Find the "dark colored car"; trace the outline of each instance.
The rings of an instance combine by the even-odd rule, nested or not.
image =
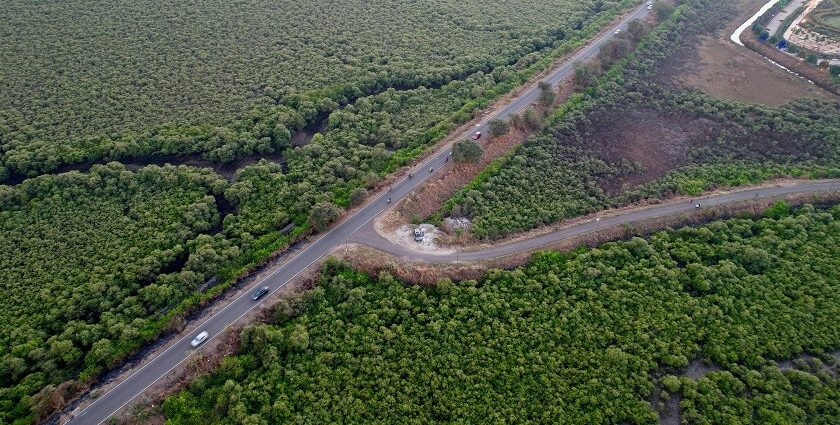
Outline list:
[[[268,286],[264,286],[256,290],[252,295],[252,300],[256,301],[257,300],[258,300],[264,296],[269,292],[269,288]]]

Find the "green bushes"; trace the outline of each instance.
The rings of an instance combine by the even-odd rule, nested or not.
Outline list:
[[[233,7],[204,1],[187,5],[150,0],[114,7],[92,7],[76,1],[41,6],[15,0],[3,3],[0,12],[10,18],[0,23],[0,32],[11,35],[0,40],[0,50],[7,59],[0,71],[8,86],[0,95],[0,170],[6,169],[30,177],[57,169],[60,165],[158,155],[200,154],[212,161],[229,162],[242,156],[281,152],[287,145],[289,135],[348,102],[392,88],[402,90],[426,87],[437,88],[472,75],[498,73],[496,95],[509,91],[550,62],[559,47],[580,42],[631,1],[570,1],[550,3],[531,1],[516,8],[505,2],[456,2],[446,0],[393,7],[380,3],[333,2],[329,7],[308,0],[289,8],[248,0]],[[491,98],[480,89],[473,94],[468,114]]]
[[[82,373],[86,376],[96,373],[148,339],[144,332],[169,308],[196,290],[221,262],[238,252],[217,252],[202,233],[213,232],[220,220],[214,199],[225,184],[212,173],[193,169],[169,167],[148,167],[134,174],[117,164],[94,167],[90,174],[72,173],[33,179],[13,188],[0,185],[0,264],[3,295],[0,305],[0,362],[5,365],[0,374],[0,422],[10,423],[19,418],[29,416],[29,397],[48,384],[57,385]],[[183,273],[171,274],[171,266],[185,261]]]
[[[681,404],[685,419],[692,423],[733,423],[756,424],[781,423],[790,424],[832,424],[840,421],[840,382],[828,372],[819,367],[808,370],[793,369],[782,371],[775,367],[766,367],[760,370],[737,368],[734,373],[729,371],[711,372],[696,381],[683,378],[678,393],[685,397]]]
[[[276,323],[262,324],[243,331],[242,353],[227,359],[220,370],[193,383],[190,388],[166,401],[163,408],[171,424],[188,424],[199,420],[212,423],[281,423],[292,419],[316,422],[462,422],[533,421],[557,423],[656,423],[658,417],[647,401],[655,386],[651,374],[662,369],[680,369],[698,356],[731,367],[738,364],[766,365],[767,359],[793,357],[805,352],[824,352],[840,347],[840,326],[834,318],[840,311],[840,261],[836,255],[840,242],[840,209],[822,210],[807,207],[781,219],[736,219],[576,251],[568,254],[550,253],[538,255],[529,266],[510,271],[492,271],[479,281],[445,282],[433,287],[405,286],[384,273],[375,279],[332,264],[325,270],[319,285],[302,300],[279,306]]]
[[[507,121],[497,119],[490,121],[489,125],[490,131],[490,135],[493,137],[499,137],[509,133],[510,129],[510,125]]]
[[[617,62],[584,94],[572,99],[549,118],[546,130],[530,138],[493,172],[484,173],[480,180],[461,191],[445,205],[442,214],[464,215],[472,219],[474,237],[493,239],[579,215],[649,199],[659,199],[678,194],[697,195],[714,187],[753,184],[779,177],[828,177],[840,175],[840,107],[826,102],[800,101],[775,109],[718,99],[699,93],[668,90],[651,81],[657,65],[680,45],[675,42],[710,25],[728,6],[698,2],[686,2],[667,20],[642,39],[637,50],[626,59]],[[659,121],[666,122],[664,134],[653,132]],[[640,115],[647,121],[633,122],[631,117]],[[686,137],[669,143],[660,142],[676,137]],[[703,19],[697,19],[698,10],[703,10]],[[649,145],[637,146],[645,139]]]
[[[470,140],[462,140],[455,143],[452,150],[452,158],[457,163],[476,163],[480,160],[484,150],[478,142]]]

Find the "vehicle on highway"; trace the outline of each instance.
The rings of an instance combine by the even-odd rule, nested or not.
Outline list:
[[[653,2],[649,2],[647,5],[647,10],[652,10],[653,6]]]
[[[421,242],[423,241],[423,237],[424,235],[422,230],[418,228],[415,228],[413,234],[414,232],[414,240],[417,242]]]
[[[621,29],[619,28],[615,30],[614,34],[616,34],[616,35],[620,33],[621,31]]]
[[[477,132],[472,136],[472,140],[478,140],[482,137],[482,133],[481,132]]]
[[[191,342],[191,346],[193,347],[197,347],[207,340],[207,339],[209,335],[207,331],[203,331],[197,335]]]
[[[262,286],[262,287],[255,291],[252,295],[252,300],[256,301],[263,297],[264,296],[269,292],[269,287],[267,286]]]

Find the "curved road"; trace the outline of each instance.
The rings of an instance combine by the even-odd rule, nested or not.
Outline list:
[[[124,407],[158,380],[187,359],[195,351],[189,344],[195,334],[201,331],[208,331],[210,340],[221,334],[225,329],[238,321],[259,304],[252,301],[249,290],[232,300],[219,311],[207,317],[194,332],[184,334],[165,350],[136,370],[123,381],[99,397],[88,406],[77,412],[67,424],[80,425],[99,425]],[[251,289],[261,286],[268,286],[272,294],[338,246],[350,240],[360,229],[388,208],[388,196],[392,197],[395,202],[404,197],[432,175],[430,169],[436,170],[445,164],[451,148],[450,144],[441,148],[413,170],[414,178],[406,178],[394,185],[392,191],[378,196],[320,237],[263,280],[251,285]],[[555,85],[573,75],[575,62],[591,59],[597,54],[601,46],[615,36],[615,29],[624,29],[631,20],[643,18],[649,13],[644,3],[614,26],[555,69],[543,80]],[[523,110],[538,99],[541,90],[535,84],[509,103],[481,120],[479,124],[454,140],[466,139],[476,131],[487,132],[489,122],[494,119],[507,119],[513,114]]]
[[[643,209],[631,210],[614,215],[584,222],[531,238],[523,239],[471,251],[445,254],[413,250],[408,246],[393,243],[379,234],[370,226],[366,226],[359,234],[354,236],[351,241],[406,259],[423,261],[433,263],[472,262],[503,257],[522,252],[532,251],[545,246],[590,233],[602,229],[694,211],[698,203],[705,208],[745,201],[772,198],[795,194],[810,194],[832,192],[840,192],[840,179],[833,180],[803,181],[790,184],[768,187],[742,189],[726,193],[701,197],[686,201],[662,204]]]

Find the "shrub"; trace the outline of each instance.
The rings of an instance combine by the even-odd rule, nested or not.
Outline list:
[[[489,124],[490,134],[492,137],[499,137],[503,135],[508,134],[510,130],[510,125],[507,121],[498,119],[493,119],[495,120],[491,120]]]
[[[452,158],[457,163],[464,163],[468,162],[473,163],[477,163],[483,154],[483,149],[478,142],[471,140],[463,140],[456,143],[453,147]]]

